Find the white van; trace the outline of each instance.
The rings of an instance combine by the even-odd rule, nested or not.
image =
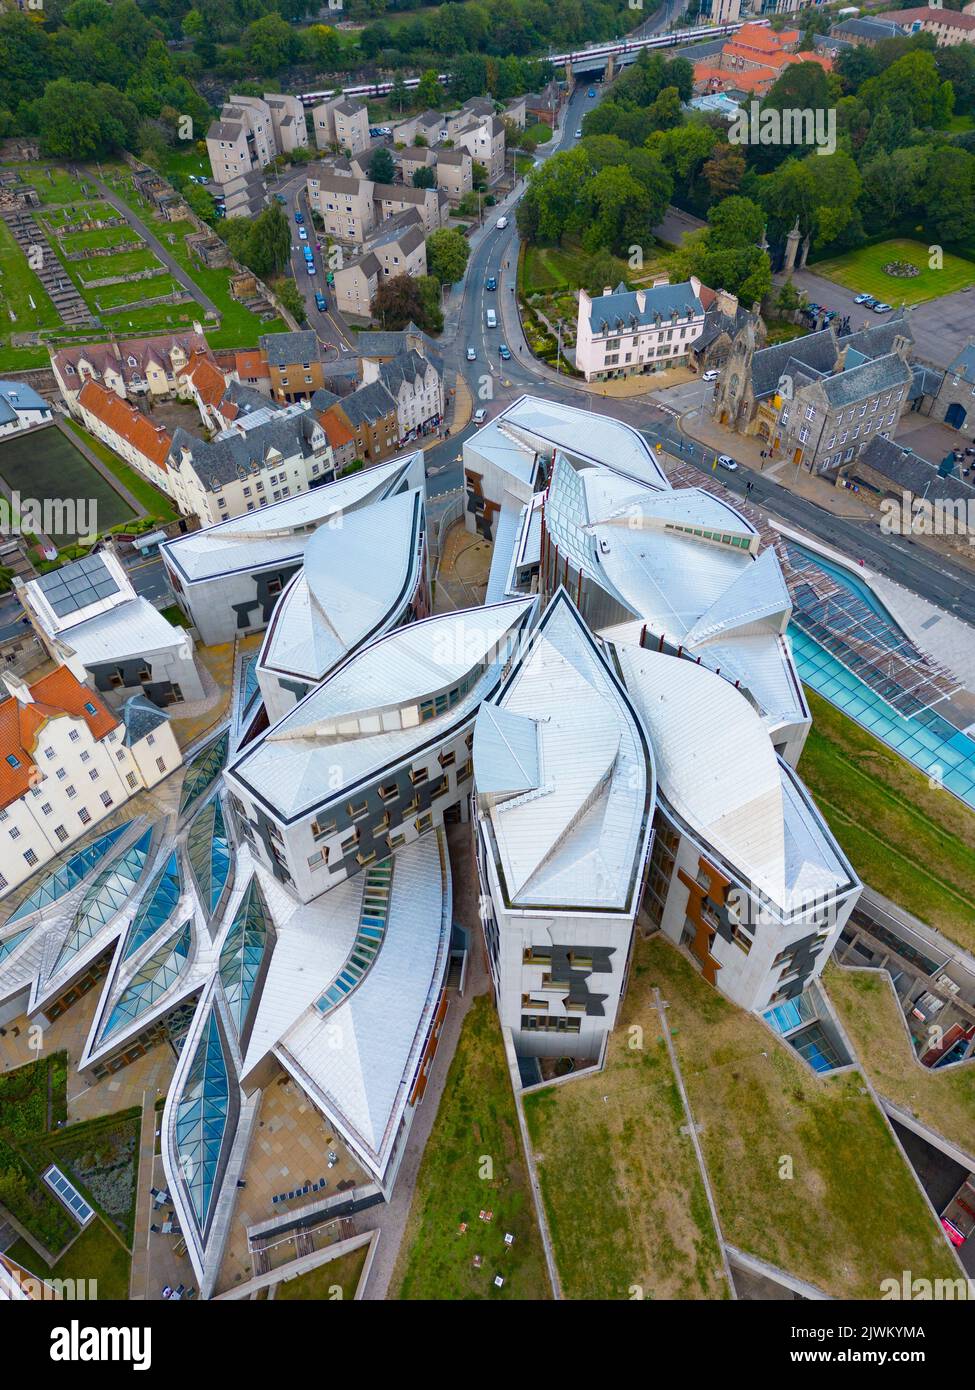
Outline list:
[[[498,220],[496,224],[497,230],[502,230],[506,228],[508,224],[508,220],[506,216],[501,216]]]
[[[497,315],[495,309],[488,308],[486,311],[486,325],[488,329],[493,329],[497,328]]]

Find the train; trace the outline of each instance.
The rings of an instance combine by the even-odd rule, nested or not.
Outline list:
[[[548,61],[556,66],[613,56],[623,56],[642,49],[672,47],[703,39],[727,38],[746,24],[767,28],[770,21],[761,18],[690,29],[629,40],[624,39],[563,54],[549,55]],[[301,101],[307,106],[336,97],[353,97],[376,98],[386,95],[392,88],[392,81],[384,81],[298,94]],[[403,80],[407,89],[418,87],[420,79],[414,77]],[[438,73],[438,80],[444,84],[450,81],[450,73]]]

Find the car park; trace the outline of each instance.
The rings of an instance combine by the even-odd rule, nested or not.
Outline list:
[[[466,350],[466,359],[469,361],[476,361],[476,350],[472,347],[468,347]]]
[[[891,311],[892,307],[890,304],[884,303],[874,303],[871,307],[873,311],[878,314],[886,313]]]
[[[325,312],[327,308],[327,303],[324,294],[320,292],[315,292],[315,301],[317,309],[322,312]]]
[[[486,419],[487,413],[485,409],[482,408],[475,411],[472,418],[474,424],[478,425],[483,424]]]
[[[510,351],[506,345],[503,343],[499,345],[499,355],[502,360],[506,361],[511,359],[511,355]]]
[[[720,375],[719,371],[715,369],[710,369],[704,373],[701,379],[704,382],[710,383],[718,380]]]
[[[723,468],[729,471],[737,471],[739,465],[734,459],[727,455],[719,455],[717,460],[719,465]]]

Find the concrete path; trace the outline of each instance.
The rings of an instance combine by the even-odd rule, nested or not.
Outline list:
[[[157,257],[167,268],[173,277],[196,301],[205,311],[219,319],[221,315],[215,303],[209,299],[142,220],[106,183],[92,173],[90,169],[72,171],[98,188],[102,196],[126,221],[152,250]]]

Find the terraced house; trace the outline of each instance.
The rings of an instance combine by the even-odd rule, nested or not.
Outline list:
[[[622,283],[614,290],[607,288],[602,295],[592,298],[583,289],[579,290],[577,336],[575,354],[576,365],[589,381],[651,373],[686,364],[705,325],[705,307],[701,299],[702,284],[694,276],[687,282],[671,285],[665,276],[656,278],[651,288],[628,292]]]

